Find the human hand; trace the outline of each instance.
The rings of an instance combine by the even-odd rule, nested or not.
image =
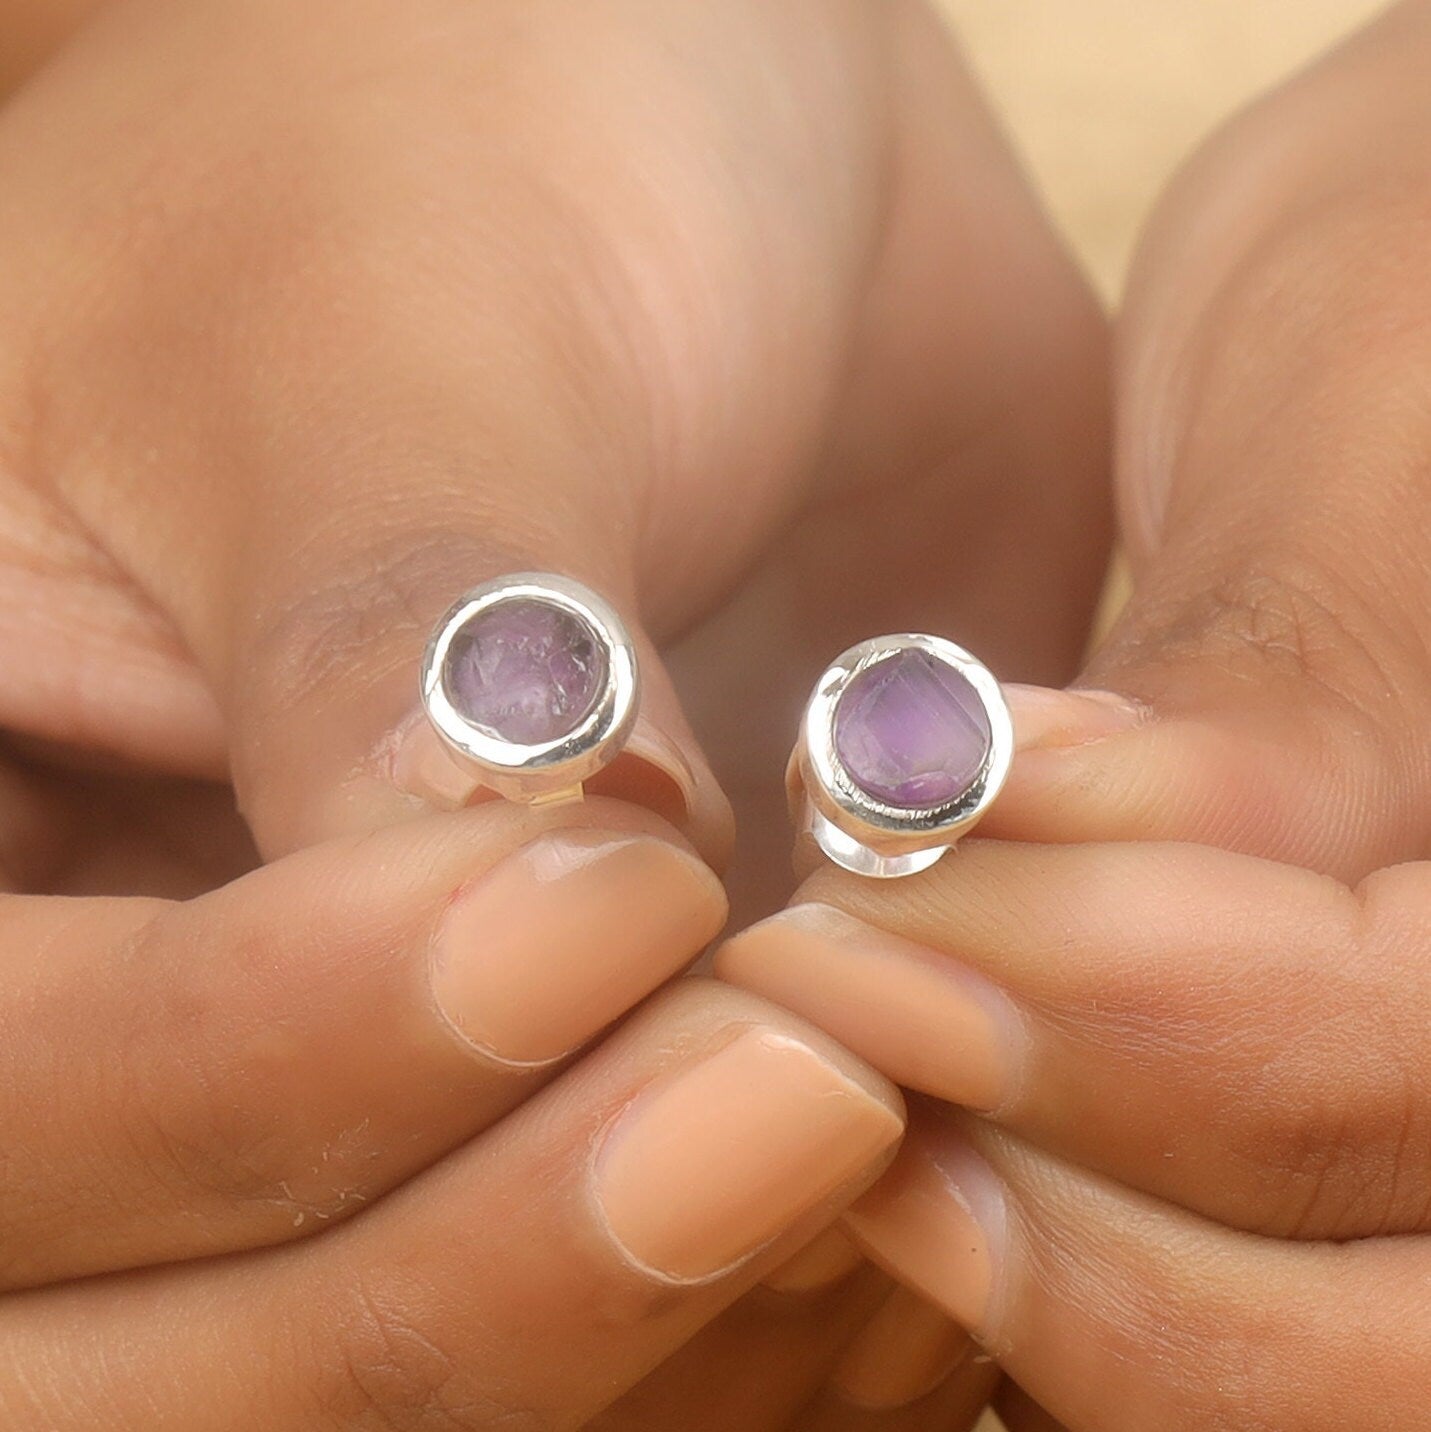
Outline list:
[[[229,771],[266,854],[405,813],[377,753],[412,705],[412,653],[454,592],[504,567],[541,566],[580,575],[626,608],[647,648],[652,724],[702,772],[651,647],[687,635],[683,668],[729,784],[779,790],[750,752],[839,634],[934,603],[1016,675],[1050,680],[1075,658],[1103,557],[1102,323],[1015,172],[934,20],[918,6],[660,7],[633,3],[574,20],[569,3],[426,17],[346,10],[340,38],[311,7],[173,7],[147,36],[101,28],[12,102],[0,144],[6,192],[5,456],[19,543],[44,561],[9,563],[15,604],[59,610],[48,651],[18,622],[6,644],[8,727],[186,774]],[[698,780],[699,842],[714,858],[723,842],[708,783]],[[740,600],[695,631],[742,581]]]
[[[969,1325],[1023,1388],[1006,1411],[1016,1432],[1061,1425],[1079,1432],[1423,1428],[1431,1279],[1428,1045],[1431,763],[1424,734],[1431,698],[1427,376],[1431,293],[1425,274],[1431,6],[1406,5],[1236,123],[1188,168],[1148,234],[1123,322],[1118,439],[1124,522],[1137,578],[1132,604],[1083,681],[1125,700],[1049,696],[983,833],[927,875],[881,885],[823,872],[802,889],[795,910],[736,940],[717,961],[720,973],[811,1018],[900,1082],[927,1092],[895,1168],[850,1216],[872,1256]]]
[[[118,9],[27,84],[0,119],[0,491],[9,543],[0,718],[12,732],[7,838],[17,967],[9,981],[11,1186],[3,1406],[18,1423],[174,1427],[494,1421],[575,1427],[735,1299],[875,1173],[898,1126],[889,1089],[772,1008],[693,982],[568,1070],[561,1061],[681,966],[719,920],[716,899],[668,820],[717,865],[729,841],[725,805],[686,727],[658,650],[679,634],[710,651],[695,705],[741,709],[715,742],[737,785],[760,761],[750,736],[805,678],[785,657],[782,632],[808,639],[812,667],[837,633],[914,607],[922,590],[1027,673],[1053,678],[1073,657],[1102,557],[1102,322],[1038,215],[930,15],[908,4],[429,7],[418,17],[377,6],[213,5]],[[435,789],[409,743],[417,657],[431,622],[458,591],[498,571],[534,566],[572,572],[612,596],[638,631],[648,683],[644,761],[620,763],[575,823],[599,833],[550,852],[544,820],[500,806],[442,820],[421,813]],[[737,1143],[782,1130],[780,1088],[847,1114],[848,1177],[831,1151],[800,1163],[796,1207],[766,1198],[753,1259],[684,1293],[632,1266],[593,1211],[587,1165],[610,1119],[681,1059],[743,1028],[776,1063]],[[848,1297],[742,1308],[703,1370],[746,1366],[753,1345],[784,1353],[738,1388],[771,1427],[786,1423],[880,1287],[858,1277]],[[422,980],[445,902],[504,867],[505,917],[474,918],[463,952],[505,952],[525,1026],[447,1028]],[[639,1413],[717,1427],[729,1409],[683,1377],[643,1385]],[[254,858],[216,783],[230,777],[266,869],[209,895]],[[976,526],[990,538],[951,579],[931,560]],[[603,894],[560,900],[547,885],[601,865]],[[573,927],[621,937],[604,958],[578,959]],[[598,914],[617,893],[651,915],[651,930]],[[473,973],[464,1008],[491,1017],[491,986]],[[868,568],[872,512],[895,536]],[[509,918],[548,899],[557,930]],[[358,1211],[341,1231],[276,1248]],[[182,905],[93,896],[196,896]]]

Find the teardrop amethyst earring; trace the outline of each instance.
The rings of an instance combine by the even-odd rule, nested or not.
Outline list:
[[[893,878],[929,868],[983,816],[1004,783],[1013,754],[1013,724],[997,679],[967,651],[940,637],[902,633],[863,642],[844,653],[823,673],[807,706],[791,768],[791,782],[803,806],[805,827],[826,856],[848,871],[877,878]]]

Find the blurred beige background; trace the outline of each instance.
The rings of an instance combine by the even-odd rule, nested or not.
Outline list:
[[[1383,0],[939,0],[953,20],[1052,208],[1106,297],[1115,297],[1141,220],[1175,166],[1220,120],[1328,47],[1386,5]]]
[[[1051,209],[1108,302],[1115,302],[1142,219],[1181,160],[1225,117],[1330,46],[1385,6],[1383,0],[942,0]],[[990,1416],[978,1432],[995,1432],[999,1424]]]

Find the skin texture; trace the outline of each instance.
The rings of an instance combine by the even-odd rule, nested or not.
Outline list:
[[[660,845],[631,901],[671,912],[664,944],[623,925],[608,952],[633,1003],[716,931],[721,897],[689,864],[730,860],[729,790],[755,839],[738,853],[729,884],[743,911],[768,911],[789,893],[775,749],[814,670],[869,628],[954,628],[1010,676],[1056,683],[1073,669],[1107,551],[1106,331],[1100,314],[1040,214],[941,29],[918,4],[496,3],[146,3],[87,22],[17,88],[0,114],[0,611],[4,949],[0,998],[9,1171],[0,1342],[0,1423],[73,1429],[743,1428],[792,1426],[891,1287],[867,1266],[797,1295],[761,1286],[886,1167],[904,1115],[893,1087],[807,1024],[740,990],[687,980],[562,1060],[517,1069],[489,1058],[493,1028],[438,1006],[482,981],[427,982],[455,958],[541,975],[571,967],[562,933],[583,920],[575,885],[542,887],[544,929],[519,921],[502,864],[560,834]],[[423,641],[435,617],[469,584],[516,567],[568,571],[618,603],[642,647],[648,721],[694,772],[689,809],[674,810],[628,764],[581,810],[433,812],[395,777]],[[780,1155],[743,1172],[697,1120],[690,1157],[743,1182],[717,1210],[641,1209],[601,1151],[699,1065],[769,1092],[730,1103]],[[971,1422],[992,1378],[987,1367],[930,1395],[951,1426]],[[876,530],[910,578],[893,589],[867,560]],[[834,1119],[816,1158],[780,1134]],[[861,1428],[909,1425],[898,1410],[859,1414]],[[478,889],[503,894],[453,933]]]
[[[872,1257],[959,1317],[1023,1387],[1006,1405],[1018,1431],[1423,1428],[1431,1255],[1426,951],[1431,919],[1426,728],[1431,681],[1424,615],[1431,604],[1427,289],[1424,267],[1431,6],[1406,4],[1236,122],[1187,167],[1150,228],[1120,331],[1119,492],[1138,585],[1131,605],[1084,679],[1142,703],[1145,719],[1126,731],[1026,753],[983,835],[927,875],[883,886],[822,872],[799,895],[917,944],[955,980],[985,981],[1009,1001],[1003,1099],[982,1119],[922,1100],[893,1173],[851,1212],[850,1226]],[[868,1053],[884,1036],[875,1016],[862,1034],[854,1007],[842,1009],[841,1038]],[[838,1005],[838,966],[830,965],[818,999]]]
[[[1426,1220],[1427,655],[1425,178],[1431,7],[1409,4],[1247,117],[1192,165],[1152,228],[1123,327],[1117,453],[1138,596],[1086,679],[1137,702],[1145,717],[1124,730],[1028,751],[983,837],[924,877],[883,888],[821,873],[800,894],[968,967],[1002,991],[1015,1015],[1004,1098],[981,1120],[921,1099],[889,1173],[902,1105],[888,1083],[800,1020],[748,993],[694,981],[667,992],[517,1108],[331,1231],[235,1256],[16,1292],[0,1305],[4,1411],[16,1425],[730,1427],[967,1425],[990,1390],[987,1364],[962,1369],[912,1410],[842,1406],[839,1368],[890,1292],[869,1270],[792,1301],[758,1284],[839,1215],[874,1259],[969,1328],[1025,1390],[1007,1403],[1016,1429],[1402,1429],[1424,1424]],[[1084,559],[1028,530],[1030,513],[1066,526],[1096,465],[1096,325],[973,107],[918,11],[852,6],[721,11],[719,47],[700,7],[619,7],[572,35],[570,6],[434,13],[421,34],[327,25],[317,88],[276,84],[312,69],[309,16],[116,17],[14,101],[0,148],[15,269],[2,296],[17,322],[0,372],[13,494],[90,542],[41,578],[88,576],[125,642],[99,701],[12,635],[8,721],[37,741],[193,777],[227,763],[262,854],[255,904],[317,862],[395,882],[394,907],[431,914],[434,849],[367,760],[403,709],[403,666],[440,593],[515,556],[572,569],[646,614],[651,648],[679,634],[695,715],[722,693],[731,724],[703,719],[734,791],[794,672],[760,654],[833,649],[844,624],[988,627],[1029,668],[1067,653],[1066,631],[1013,643],[1049,596],[1037,569],[947,576],[952,535],[1020,522],[1019,554]],[[850,1117],[834,1147],[863,1151],[842,1168],[781,1168],[788,1223],[705,1283],[653,1278],[634,1248],[686,1267],[687,1243],[637,1243],[600,1175],[606,1138],[690,1065],[753,1034],[758,1044],[804,1050],[770,1107],[831,1092]],[[151,918],[226,953],[237,909],[64,909],[79,961]],[[440,869],[463,888],[531,816],[492,809],[438,822],[473,853]],[[929,587],[859,580],[876,531],[909,572],[921,536],[945,557]],[[301,946],[342,946],[342,899],[291,920]],[[707,641],[764,672],[747,707]],[[640,105],[656,95],[665,125],[629,170]],[[481,210],[465,211],[447,166],[472,154]],[[329,158],[316,190],[294,171],[305,140]],[[254,125],[240,153],[222,148],[236,109]],[[36,563],[13,563],[17,592],[33,606]],[[39,893],[9,907],[19,920],[50,918]],[[919,156],[964,187],[920,183]],[[48,808],[17,774],[17,812]],[[424,254],[413,288],[389,256]],[[412,947],[397,924],[380,965]],[[472,98],[475,56],[497,77]],[[163,125],[131,95],[166,97]],[[88,631],[69,623],[72,674]],[[73,101],[89,124],[49,124]],[[94,134],[123,137],[96,163]]]
[[[6,94],[37,69],[44,61],[96,7],[84,0],[4,0],[0,5],[0,32],[5,40],[3,55],[0,59],[0,94]]]

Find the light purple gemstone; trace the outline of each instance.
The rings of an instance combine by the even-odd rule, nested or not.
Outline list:
[[[970,788],[985,762],[992,742],[988,716],[974,687],[957,669],[923,651],[904,649],[857,674],[840,697],[834,728],[835,750],[848,776],[867,795],[898,809],[924,809],[949,802]]]
[[[544,744],[569,735],[579,727],[595,707],[607,680],[608,664],[605,648],[585,622],[558,606],[533,598],[515,598],[492,605],[467,623],[452,640],[446,655],[443,677],[449,700],[462,717],[503,740],[526,745]]]

